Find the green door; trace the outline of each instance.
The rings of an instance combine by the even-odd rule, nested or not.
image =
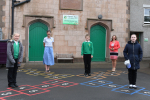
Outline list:
[[[91,27],[90,34],[90,41],[93,42],[94,52],[93,59],[91,60],[96,62],[97,61],[105,61],[105,56],[106,42],[106,29],[103,27],[99,25],[94,25],[96,26]]]
[[[29,61],[42,61],[43,59],[43,55],[44,51],[43,42],[44,37],[48,36],[47,35],[46,33],[48,29],[47,25],[44,24],[40,22],[36,22],[36,23],[31,24],[29,28]]]

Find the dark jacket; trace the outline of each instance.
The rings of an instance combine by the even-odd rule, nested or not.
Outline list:
[[[131,69],[135,69],[133,70],[137,69],[141,69],[140,68],[139,62],[142,60],[143,54],[143,53],[142,49],[140,45],[137,41],[135,43],[131,43],[131,41],[128,41],[128,45],[127,43],[123,52],[124,56],[124,57],[127,61],[129,58],[131,65]]]
[[[14,42],[15,41],[9,40],[7,44],[7,56],[6,67],[14,67],[15,62],[14,57],[14,50],[13,46]],[[18,62],[20,62],[21,64],[23,57],[23,47],[20,41],[18,41],[19,45],[19,49]],[[21,66],[19,63],[18,66]]]

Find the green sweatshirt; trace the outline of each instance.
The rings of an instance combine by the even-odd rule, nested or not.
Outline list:
[[[81,55],[86,54],[91,54],[93,57],[94,52],[93,48],[93,44],[90,40],[89,42],[86,41],[82,43],[81,54]]]
[[[15,41],[13,45],[14,49],[14,59],[17,59],[19,54],[19,41],[17,46],[16,44]]]

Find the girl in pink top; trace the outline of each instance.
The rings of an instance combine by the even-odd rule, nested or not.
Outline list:
[[[116,35],[114,35],[112,36],[112,40],[111,40],[109,45],[110,53],[110,58],[112,61],[112,72],[115,72],[116,68],[116,65],[117,61],[116,63],[118,56],[118,50],[120,47],[119,41],[117,41],[117,39]]]

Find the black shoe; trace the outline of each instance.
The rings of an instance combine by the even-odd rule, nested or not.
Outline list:
[[[84,73],[84,76],[87,76],[87,73]]]
[[[89,76],[91,76],[90,72],[88,75]]]
[[[17,87],[19,86],[15,83],[14,86]]]
[[[14,85],[8,85],[8,87],[16,88],[15,87]]]

